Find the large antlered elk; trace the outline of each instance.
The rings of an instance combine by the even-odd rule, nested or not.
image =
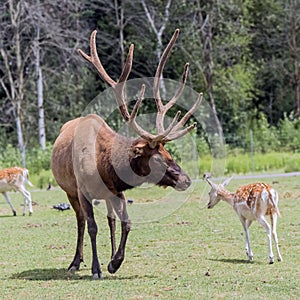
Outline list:
[[[113,89],[121,114],[128,126],[138,134],[138,138],[127,138],[113,131],[99,115],[92,114],[69,121],[62,128],[53,148],[52,159],[52,170],[57,182],[65,192],[76,214],[78,231],[76,252],[73,260],[67,270],[78,270],[83,259],[83,240],[86,221],[92,247],[92,274],[94,278],[102,278],[102,273],[98,259],[96,245],[97,226],[94,217],[92,199],[105,199],[107,207],[111,241],[111,260],[108,266],[108,271],[113,274],[118,270],[124,259],[126,241],[131,225],[127,212],[125,197],[123,191],[148,182],[165,187],[170,186],[179,191],[184,191],[190,186],[191,181],[187,174],[181,169],[164,147],[165,143],[176,139],[188,133],[195,127],[195,123],[185,128],[182,128],[197,108],[202,98],[201,93],[190,110],[179,120],[180,112],[176,114],[169,126],[165,130],[164,121],[165,114],[175,103],[180,96],[185,86],[188,70],[188,64],[185,65],[181,83],[172,99],[168,103],[163,104],[159,90],[160,78],[167,58],[179,34],[178,28],[173,35],[160,60],[155,76],[153,89],[157,110],[156,125],[157,135],[150,133],[140,127],[135,120],[144,95],[145,85],[142,86],[138,99],[130,114],[126,104],[126,97],[125,84],[131,70],[133,55],[133,45],[130,46],[126,62],[118,82],[114,81],[106,72],[98,56],[96,48],[96,31],[92,32],[90,40],[90,56],[79,50],[80,54],[96,68],[101,78]],[[116,249],[115,234],[115,212],[121,221],[121,237],[118,249]]]

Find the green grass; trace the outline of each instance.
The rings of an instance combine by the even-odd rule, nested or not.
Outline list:
[[[132,231],[129,235],[125,260],[119,271],[113,275],[109,274],[106,269],[110,255],[109,233],[105,213],[104,204],[100,203],[95,210],[99,230],[98,239],[98,253],[105,279],[99,281],[91,279],[91,249],[87,234],[84,242],[85,264],[80,271],[75,273],[67,273],[66,269],[74,256],[76,237],[76,224],[73,210],[61,212],[52,209],[53,205],[67,201],[63,192],[59,190],[49,191],[32,191],[32,198],[36,203],[33,216],[22,216],[21,197],[17,194],[10,194],[19,216],[13,217],[3,197],[0,198],[0,270],[0,299],[237,299],[300,299],[300,268],[299,264],[300,242],[300,221],[299,216],[300,186],[299,177],[263,179],[267,182],[277,181],[274,186],[280,193],[280,208],[282,216],[278,222],[278,234],[283,262],[269,265],[266,236],[264,230],[255,222],[251,228],[251,235],[254,261],[247,264],[241,225],[236,215],[226,203],[221,203],[212,210],[206,209],[208,186],[202,182],[192,185],[191,193],[187,193],[181,198],[177,198],[172,190],[139,188],[131,191],[126,196],[134,199],[134,204],[127,208],[133,222]],[[233,191],[240,185],[249,181],[235,179],[227,188]]]

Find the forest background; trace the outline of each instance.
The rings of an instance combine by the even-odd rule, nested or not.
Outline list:
[[[133,69],[130,78],[153,77],[162,51],[176,28],[180,28],[181,34],[173,52],[165,67],[164,78],[180,80],[185,62],[191,62],[187,85],[196,91],[203,91],[205,99],[209,102],[219,128],[223,133],[226,144],[227,156],[226,173],[242,173],[280,169],[284,171],[300,171],[300,2],[296,0],[231,0],[227,1],[149,0],[116,1],[108,0],[55,0],[51,1],[37,0],[5,0],[0,5],[0,104],[2,112],[0,116],[0,168],[15,165],[26,165],[30,172],[39,177],[41,187],[49,180],[51,148],[61,128],[66,121],[79,116],[88,104],[106,87],[95,71],[78,55],[77,48],[88,49],[91,30],[98,29],[97,46],[104,66],[112,78],[118,78],[130,44],[135,43]],[[198,128],[197,150],[201,161],[199,170],[204,171],[208,169],[211,154],[205,133]],[[110,126],[117,126],[118,119],[111,119]]]

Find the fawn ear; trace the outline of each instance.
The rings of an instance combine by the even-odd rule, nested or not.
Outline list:
[[[229,177],[231,178],[227,178],[222,184],[223,186],[227,186],[229,184],[233,177]]]
[[[206,178],[206,180],[213,189],[218,190],[218,185],[214,183],[208,178]]]

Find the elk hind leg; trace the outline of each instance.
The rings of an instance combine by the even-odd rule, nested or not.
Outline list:
[[[86,219],[92,248],[92,275],[94,279],[102,279],[102,273],[99,262],[98,258],[97,251],[96,239],[98,231],[97,225],[94,218],[93,206],[91,202],[80,192],[79,193],[79,201],[83,211],[85,219]]]
[[[67,271],[74,271],[79,270],[80,266],[80,263],[83,262],[83,242],[85,227],[85,219],[80,205],[79,200],[77,197],[73,197],[69,195],[67,195],[70,203],[74,210],[76,215],[77,223],[77,243],[75,255],[73,260],[69,266]]]

